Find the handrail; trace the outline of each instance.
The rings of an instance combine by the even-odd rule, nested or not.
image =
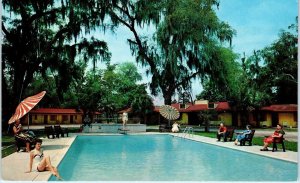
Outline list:
[[[183,132],[183,138],[187,137],[185,136],[187,135],[192,136],[190,135],[194,135],[194,131],[193,127],[185,127],[184,131]]]

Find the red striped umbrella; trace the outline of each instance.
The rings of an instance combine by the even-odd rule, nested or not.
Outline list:
[[[33,108],[44,96],[46,92],[47,91],[43,91],[33,96],[28,97],[21,102],[17,107],[15,111],[15,113],[10,119],[8,123],[9,124],[10,124],[16,121],[16,120],[21,118]]]

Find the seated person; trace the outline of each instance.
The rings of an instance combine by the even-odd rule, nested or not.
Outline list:
[[[239,134],[238,134],[234,143],[236,146],[238,143],[239,142],[246,137],[246,135],[250,134],[251,132],[251,126],[250,125],[246,125],[246,130],[245,130]]]
[[[268,151],[268,148],[267,148],[269,144],[273,143],[274,139],[274,137],[278,137],[278,138],[282,137],[285,133],[282,128],[282,125],[278,124],[276,129],[272,135],[268,137],[267,136],[264,140],[264,145],[262,149],[259,150],[264,151]]]
[[[19,149],[19,144],[22,143],[26,144],[26,152],[29,152],[30,150],[30,143],[33,143],[34,139],[34,137],[32,137],[32,136],[28,134],[23,132],[22,125],[20,123],[20,119],[19,119],[17,120],[16,120],[14,125],[13,128],[14,135],[17,142],[16,142],[18,147],[17,152]]]
[[[62,180],[62,179],[59,174],[57,168],[52,165],[50,159],[51,158],[47,155],[45,156],[42,149],[41,148],[42,141],[41,139],[37,139],[36,141],[35,148],[30,152],[29,171],[25,172],[29,174],[32,170],[33,167],[35,171],[36,169],[38,172],[49,171],[60,180]]]
[[[221,124],[220,122],[220,126],[217,133],[217,138],[219,142],[222,136],[223,138],[225,143],[227,140],[227,129],[222,122]]]
[[[179,128],[180,126],[176,121],[172,126],[172,132],[175,133],[179,132]]]

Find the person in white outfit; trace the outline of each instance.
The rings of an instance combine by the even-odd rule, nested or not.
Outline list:
[[[179,132],[179,128],[180,126],[176,121],[172,126],[172,132],[175,133]]]
[[[128,113],[124,112],[122,115],[123,128],[123,130],[126,125],[128,120]]]

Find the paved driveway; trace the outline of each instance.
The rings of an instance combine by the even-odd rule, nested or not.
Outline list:
[[[49,171],[45,172],[37,172],[34,166],[31,173],[24,173],[29,170],[29,153],[25,152],[16,152],[2,159],[1,164],[1,172],[3,180],[14,181],[43,181],[48,180],[51,175]],[[57,166],[69,148],[74,139],[74,135],[73,137],[68,137],[56,139],[42,139],[43,143],[42,147],[44,150],[44,154],[49,155],[53,166]]]

